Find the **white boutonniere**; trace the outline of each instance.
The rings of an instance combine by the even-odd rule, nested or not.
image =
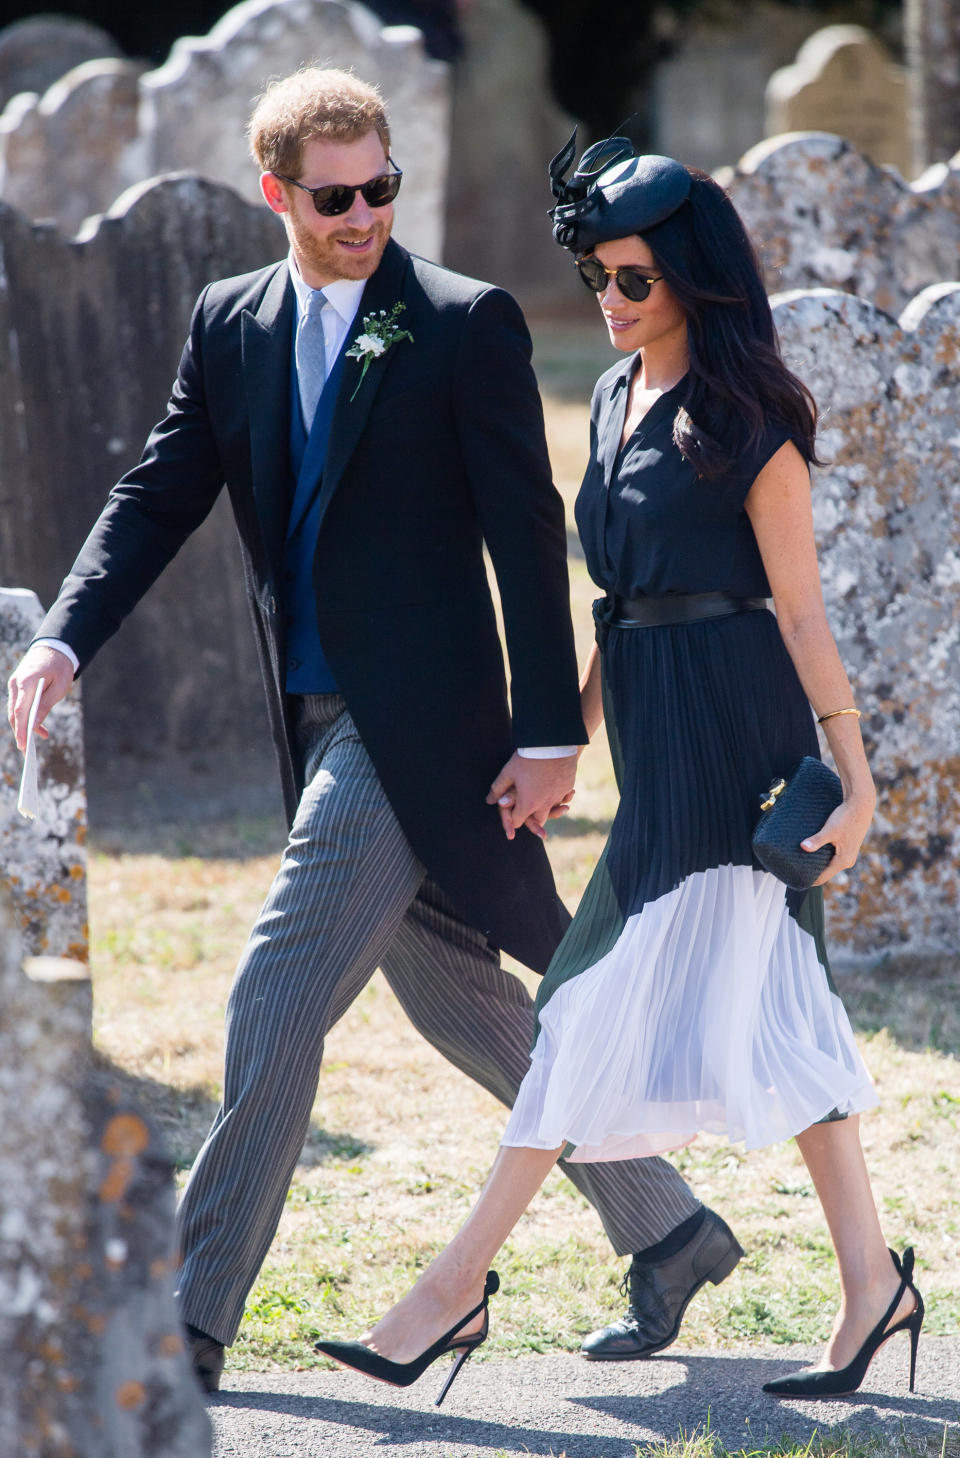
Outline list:
[[[360,377],[350,399],[354,398],[372,361],[381,357],[396,343],[405,339],[413,341],[412,333],[397,326],[397,317],[407,306],[399,300],[390,311],[382,310],[364,317],[362,323],[363,332],[359,335],[345,356],[363,361]]]

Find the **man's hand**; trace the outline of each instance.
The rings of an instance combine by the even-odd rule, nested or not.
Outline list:
[[[45,680],[44,688],[35,723],[35,732],[39,737],[48,738],[48,731],[41,726],[51,708],[65,696],[73,684],[74,672],[71,662],[64,654],[48,646],[36,645],[28,650],[8,681],[8,716],[19,750],[25,753],[28,721],[40,678]]]
[[[579,754],[547,759],[529,759],[515,752],[494,781],[487,796],[487,803],[498,807],[504,831],[509,841],[513,839],[517,829],[525,825],[531,832],[545,840],[545,820],[565,813],[573,794]]]

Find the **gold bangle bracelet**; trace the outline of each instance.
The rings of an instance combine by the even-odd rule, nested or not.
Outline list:
[[[862,711],[854,707],[849,707],[832,711],[817,718],[817,723],[822,725],[827,720],[834,717],[842,715],[855,715],[860,720]]]

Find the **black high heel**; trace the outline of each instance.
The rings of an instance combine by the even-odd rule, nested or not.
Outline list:
[[[500,1283],[497,1273],[491,1270],[487,1272],[483,1301],[419,1356],[406,1363],[398,1363],[385,1358],[362,1342],[318,1341],[314,1348],[343,1365],[380,1380],[399,1387],[411,1386],[432,1363],[447,1352],[459,1352],[435,1401],[436,1406],[440,1405],[466,1361],[487,1338],[489,1326],[488,1298],[498,1291]],[[459,1329],[484,1311],[484,1325],[477,1331],[458,1338]]]
[[[871,1332],[851,1362],[845,1368],[834,1370],[808,1368],[786,1377],[763,1384],[763,1391],[774,1395],[806,1399],[817,1399],[849,1395],[859,1389],[874,1355],[889,1338],[903,1331],[910,1333],[910,1393],[914,1391],[917,1348],[924,1315],[923,1299],[913,1283],[914,1249],[910,1247],[905,1250],[902,1260],[891,1248],[890,1254],[901,1280],[897,1292],[885,1314]],[[910,1315],[888,1328],[888,1324],[907,1289],[916,1297],[916,1304]]]

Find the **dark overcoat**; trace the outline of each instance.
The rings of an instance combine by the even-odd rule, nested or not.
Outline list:
[[[525,829],[509,844],[485,792],[516,746],[584,743],[570,621],[562,504],[551,482],[540,402],[530,362],[530,339],[519,308],[508,294],[411,256],[392,240],[363,295],[353,335],[362,335],[365,316],[404,303],[398,323],[414,337],[394,344],[362,374],[359,360],[346,360],[323,468],[314,577],[320,640],[355,724],[413,849],[465,919],[531,967],[542,971],[567,922],[541,843]],[[226,482],[239,532],[242,562],[288,814],[292,818],[301,791],[284,690],[284,630],[280,578],[289,500],[288,440],[294,296],[285,261],[254,273],[209,285],[198,301],[166,416],[150,435],[141,462],[118,482],[38,635],[64,639],[85,665],[211,509]],[[483,552],[485,542],[497,575],[511,673],[510,700]]]

